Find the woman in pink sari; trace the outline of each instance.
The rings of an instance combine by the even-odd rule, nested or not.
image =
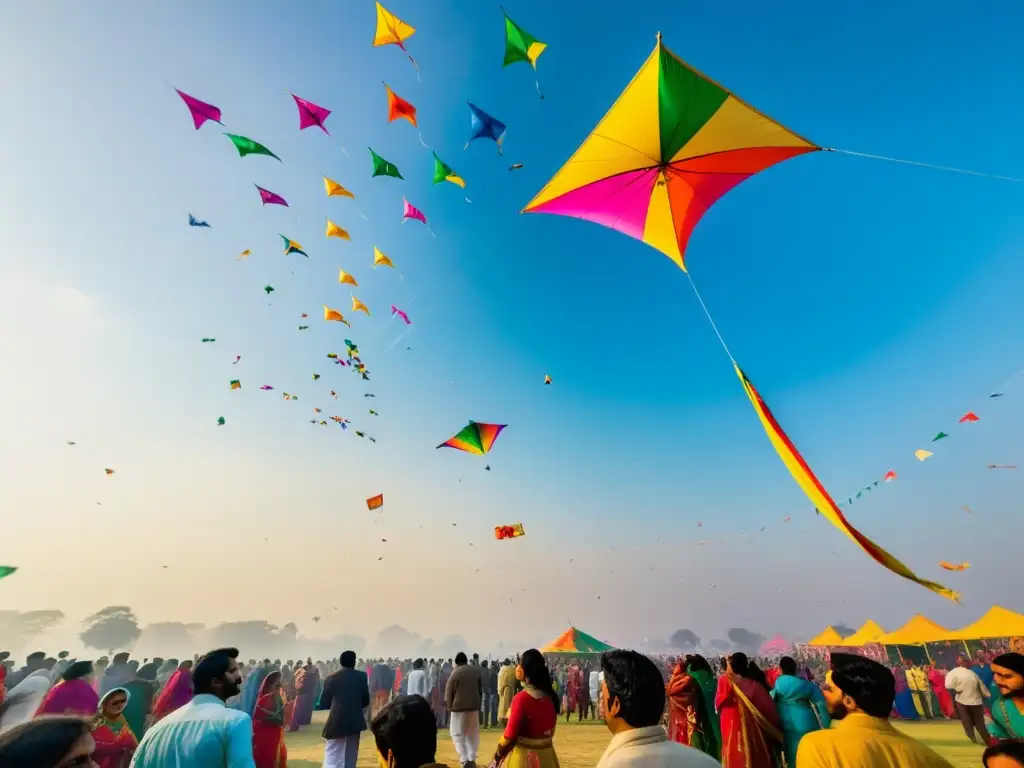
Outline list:
[[[172,712],[191,701],[193,694],[193,689],[191,671],[191,662],[186,661],[182,663],[169,679],[154,701],[152,709],[152,715],[153,723],[158,722]]]
[[[949,692],[945,686],[945,674],[937,669],[933,661],[929,667],[927,674],[929,684],[938,701],[940,710],[942,715],[947,718],[955,718],[957,715],[953,704],[953,700]]]
[[[748,671],[749,661],[744,653],[734,653],[727,660],[726,674],[719,679],[715,702],[716,708],[720,714],[722,741],[721,761],[724,768],[773,768],[777,765],[776,754],[782,743],[783,737],[780,717],[766,687],[760,683],[744,676]]]
[[[50,689],[41,704],[35,715],[75,715],[92,716],[96,714],[99,703],[99,698],[89,679],[93,671],[92,663],[88,661],[74,662],[65,672],[60,682]]]

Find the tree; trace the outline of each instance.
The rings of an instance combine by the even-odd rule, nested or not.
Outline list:
[[[55,627],[64,618],[64,614],[57,610],[40,610],[25,612],[21,612],[13,610],[2,610],[0,614],[0,636],[3,640],[3,649],[16,652],[22,650],[31,640]]]
[[[739,651],[749,654],[755,654],[766,639],[763,635],[751,631],[744,628],[730,628],[727,632],[727,636]]]
[[[700,643],[700,638],[692,630],[686,629],[678,629],[670,636],[669,641],[671,648],[675,650],[688,651],[694,650]]]
[[[130,649],[141,633],[137,618],[129,606],[109,606],[84,619],[85,630],[79,636],[85,646],[110,653],[121,650]]]

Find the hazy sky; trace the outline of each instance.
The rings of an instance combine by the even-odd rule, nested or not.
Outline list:
[[[803,1],[768,7],[637,0],[628,14],[609,2],[514,0],[507,12],[550,46],[538,64],[544,102],[526,65],[502,69],[503,25],[497,6],[468,0],[392,1],[389,8],[419,29],[408,45],[423,79],[396,47],[372,48],[373,2],[54,2],[5,13],[0,168],[0,330],[0,508],[4,525],[0,561],[23,569],[0,585],[5,609],[62,608],[70,635],[83,615],[108,604],[131,604],[144,621],[295,620],[305,633],[373,633],[393,622],[433,637],[457,633],[484,644],[506,635],[543,643],[571,622],[615,644],[688,627],[709,638],[732,626],[807,636],[840,619],[856,626],[869,616],[893,628],[919,610],[952,627],[972,622],[994,601],[1020,610],[1016,567],[999,542],[1020,537],[1020,472],[986,470],[987,463],[1023,464],[1024,385],[993,402],[988,392],[1024,366],[1023,186],[825,153],[796,159],[757,176],[723,198],[695,229],[687,261],[735,354],[826,486],[841,498],[895,468],[900,479],[849,510],[855,523],[919,572],[963,591],[963,608],[886,573],[815,513],[775,456],[679,269],[656,251],[593,224],[517,213],[587,135],[647,56],[660,29],[671,49],[781,122],[824,145],[1024,177],[1019,131],[1019,3],[994,1],[967,14],[951,0],[829,8]],[[407,122],[387,124],[383,80],[418,107],[422,136],[469,184],[431,186],[431,157]],[[510,424],[488,458],[433,448],[470,419]],[[483,141],[466,149],[469,99],[509,124],[504,158]],[[372,317],[352,316],[352,330],[320,320],[323,303],[348,311],[350,287],[336,284],[339,265],[355,274]],[[330,137],[299,126],[288,90],[333,109]],[[197,133],[172,85],[223,108],[225,128],[209,123]],[[368,385],[324,358],[356,340],[374,379]],[[308,423],[314,406],[348,418],[378,441]],[[252,136],[283,158],[239,157],[221,130]],[[371,178],[367,144],[398,165],[407,180]],[[436,239],[415,221],[399,227],[402,194],[427,214]],[[325,197],[321,172],[352,188],[356,201]],[[941,429],[952,434],[923,465],[912,454]],[[528,537],[495,543],[492,526],[521,521]],[[254,182],[285,196],[291,207],[260,207]],[[352,243],[323,238],[325,215],[351,230]],[[311,257],[283,256],[278,232],[300,241]],[[370,270],[374,243],[392,257],[398,270]],[[938,560],[972,562],[964,574],[942,573]],[[391,302],[410,313],[412,333],[388,313]],[[384,492],[383,512],[367,512],[365,497]],[[982,419],[969,427],[955,423],[971,407]],[[189,212],[213,228],[188,228]]]

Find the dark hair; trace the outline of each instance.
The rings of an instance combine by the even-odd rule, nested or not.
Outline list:
[[[1024,655],[1013,652],[1009,652],[997,656],[991,660],[991,664],[1003,667],[1009,669],[1019,675],[1024,676]]]
[[[35,768],[55,768],[67,755],[77,741],[91,731],[91,722],[85,718],[69,716],[47,716],[20,724],[0,735],[0,766],[12,768],[31,765]]]
[[[879,662],[854,654],[831,653],[832,681],[844,694],[853,698],[859,708],[869,715],[879,718],[887,718],[891,712],[895,696],[895,680],[891,672]]]
[[[728,658],[730,664],[733,672],[742,676],[747,676],[749,664],[749,660],[745,653],[739,652],[733,652]]]
[[[69,681],[85,677],[93,673],[93,665],[91,661],[76,661],[69,666],[62,675],[63,681]]]
[[[370,729],[374,736],[378,753],[385,758],[390,750],[396,768],[415,768],[435,762],[437,743],[437,730],[436,717],[428,702],[420,695],[398,696],[394,699],[372,719]]]
[[[214,680],[223,680],[227,673],[231,661],[238,658],[239,652],[237,648],[221,648],[209,652],[199,659],[192,672],[193,685],[195,694],[211,693]]]
[[[779,662],[779,668],[783,675],[795,675],[797,668],[796,661],[792,658],[784,655]]]
[[[467,657],[465,653],[460,651],[456,655],[454,660],[456,665],[465,665],[468,661]]]
[[[422,669],[424,665],[424,662],[422,658],[417,658],[413,663],[413,669]]]
[[[635,651],[615,650],[604,653],[601,658],[601,666],[604,673],[609,702],[617,698],[620,703],[619,717],[634,728],[650,727],[660,724],[665,705],[665,685],[660,670],[650,659]]]
[[[753,662],[748,662],[746,673],[747,678],[761,685],[769,694],[771,689],[767,681],[765,673]]]
[[[524,678],[535,688],[549,696],[553,704],[556,715],[560,713],[560,699],[554,689],[550,673],[544,658],[540,651],[536,649],[529,649],[521,655],[520,665],[523,670]]]
[[[709,663],[706,658],[699,654],[688,654],[685,658],[685,666],[688,671],[695,671],[699,670],[708,672],[709,674],[713,674],[713,671]]]
[[[341,654],[340,659],[339,659],[341,667],[349,669],[354,669],[356,662],[356,652],[348,650]]]
[[[984,766],[988,766],[990,757],[1004,756],[1016,760],[1019,764],[1024,765],[1024,741],[1020,740],[1005,740],[988,747],[983,754],[982,758]]]

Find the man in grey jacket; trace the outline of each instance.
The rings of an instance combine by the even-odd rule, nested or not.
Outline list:
[[[449,729],[451,737],[460,761],[462,768],[475,768],[480,739],[479,713],[482,699],[482,687],[481,666],[469,665],[466,653],[460,652],[455,656],[455,668],[448,680],[445,691],[445,700],[447,708],[451,713]]]

